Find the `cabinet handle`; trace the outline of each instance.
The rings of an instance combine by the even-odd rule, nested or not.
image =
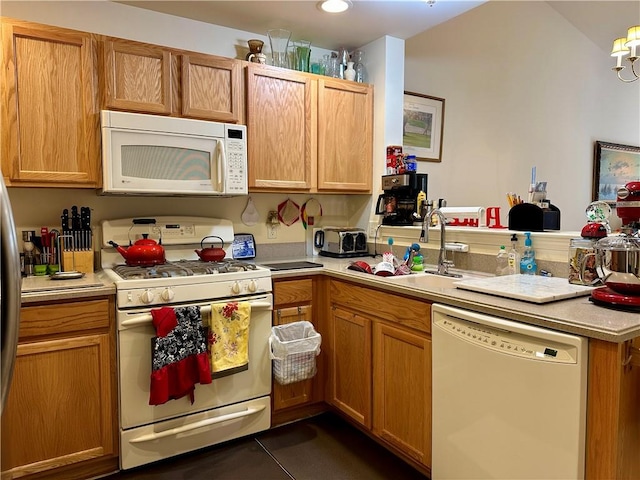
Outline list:
[[[178,427],[158,432],[140,436],[130,440],[129,443],[141,443],[160,439],[168,436],[172,436],[206,426],[212,425],[234,419],[252,415],[261,411],[266,407],[263,405],[259,405],[261,406],[248,408],[242,411],[225,415],[192,423]]]

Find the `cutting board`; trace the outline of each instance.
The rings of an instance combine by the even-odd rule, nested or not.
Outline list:
[[[566,278],[529,275],[509,275],[507,276],[485,277],[458,281],[453,283],[457,288],[509,298],[537,303],[546,303],[558,300],[588,295],[592,292],[593,287],[570,284]]]

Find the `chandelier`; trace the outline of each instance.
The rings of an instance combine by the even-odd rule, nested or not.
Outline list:
[[[622,37],[615,40],[613,44],[613,48],[611,54],[612,57],[617,57],[617,61],[616,66],[611,69],[616,72],[619,79],[626,83],[635,82],[639,77],[639,72],[636,71],[634,62],[639,58],[637,54],[637,47],[640,46],[640,25],[639,25],[628,28],[627,37]],[[626,68],[622,64],[622,58],[627,55],[630,56],[626,59],[630,62],[631,72],[635,78],[626,79],[621,76],[621,71]]]

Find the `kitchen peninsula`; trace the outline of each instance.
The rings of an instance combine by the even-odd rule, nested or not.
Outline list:
[[[276,294],[280,283],[313,282],[313,318],[316,328],[323,336],[322,352],[319,358],[319,389],[302,404],[284,411],[290,421],[306,411],[319,411],[326,402],[342,412],[349,394],[344,391],[336,397],[332,356],[337,340],[332,331],[336,310],[347,316],[355,314],[366,323],[371,320],[376,327],[373,331],[407,340],[411,359],[420,358],[425,368],[430,368],[430,304],[439,303],[589,337],[589,372],[586,467],[586,479],[618,478],[631,480],[640,469],[638,452],[640,433],[640,371],[636,347],[640,347],[640,319],[636,313],[614,311],[593,305],[586,297],[539,305],[461,290],[446,282],[433,282],[427,287],[419,287],[419,282],[402,284],[393,278],[384,278],[347,270],[350,260],[321,257],[324,267],[307,270],[274,271],[272,275]],[[373,406],[373,417],[359,422],[351,414],[344,415],[392,451],[427,473],[430,465],[430,398],[424,397],[427,407],[409,421],[425,426],[425,436],[417,441],[406,442],[400,433],[387,426],[381,431],[378,406],[380,400],[375,393],[384,379],[374,374],[370,400],[365,400],[365,405]],[[55,298],[79,301],[96,293],[92,287],[67,290],[23,292],[25,306],[44,298],[53,302]],[[339,346],[345,349],[355,345],[356,338],[342,337]],[[94,288],[101,293],[109,292],[109,284]],[[429,392],[429,384],[424,384],[425,392]]]

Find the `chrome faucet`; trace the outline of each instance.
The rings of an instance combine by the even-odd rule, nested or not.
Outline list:
[[[421,235],[419,241],[427,244],[429,240],[429,228],[433,215],[437,215],[440,226],[440,246],[438,258],[437,271],[433,272],[427,271],[425,269],[425,273],[433,273],[446,276],[459,276],[461,275],[450,273],[448,269],[454,266],[453,262],[446,259],[445,238],[445,230],[446,218],[439,207],[434,208],[433,204],[430,200],[427,206],[427,212],[424,216],[421,231]]]

